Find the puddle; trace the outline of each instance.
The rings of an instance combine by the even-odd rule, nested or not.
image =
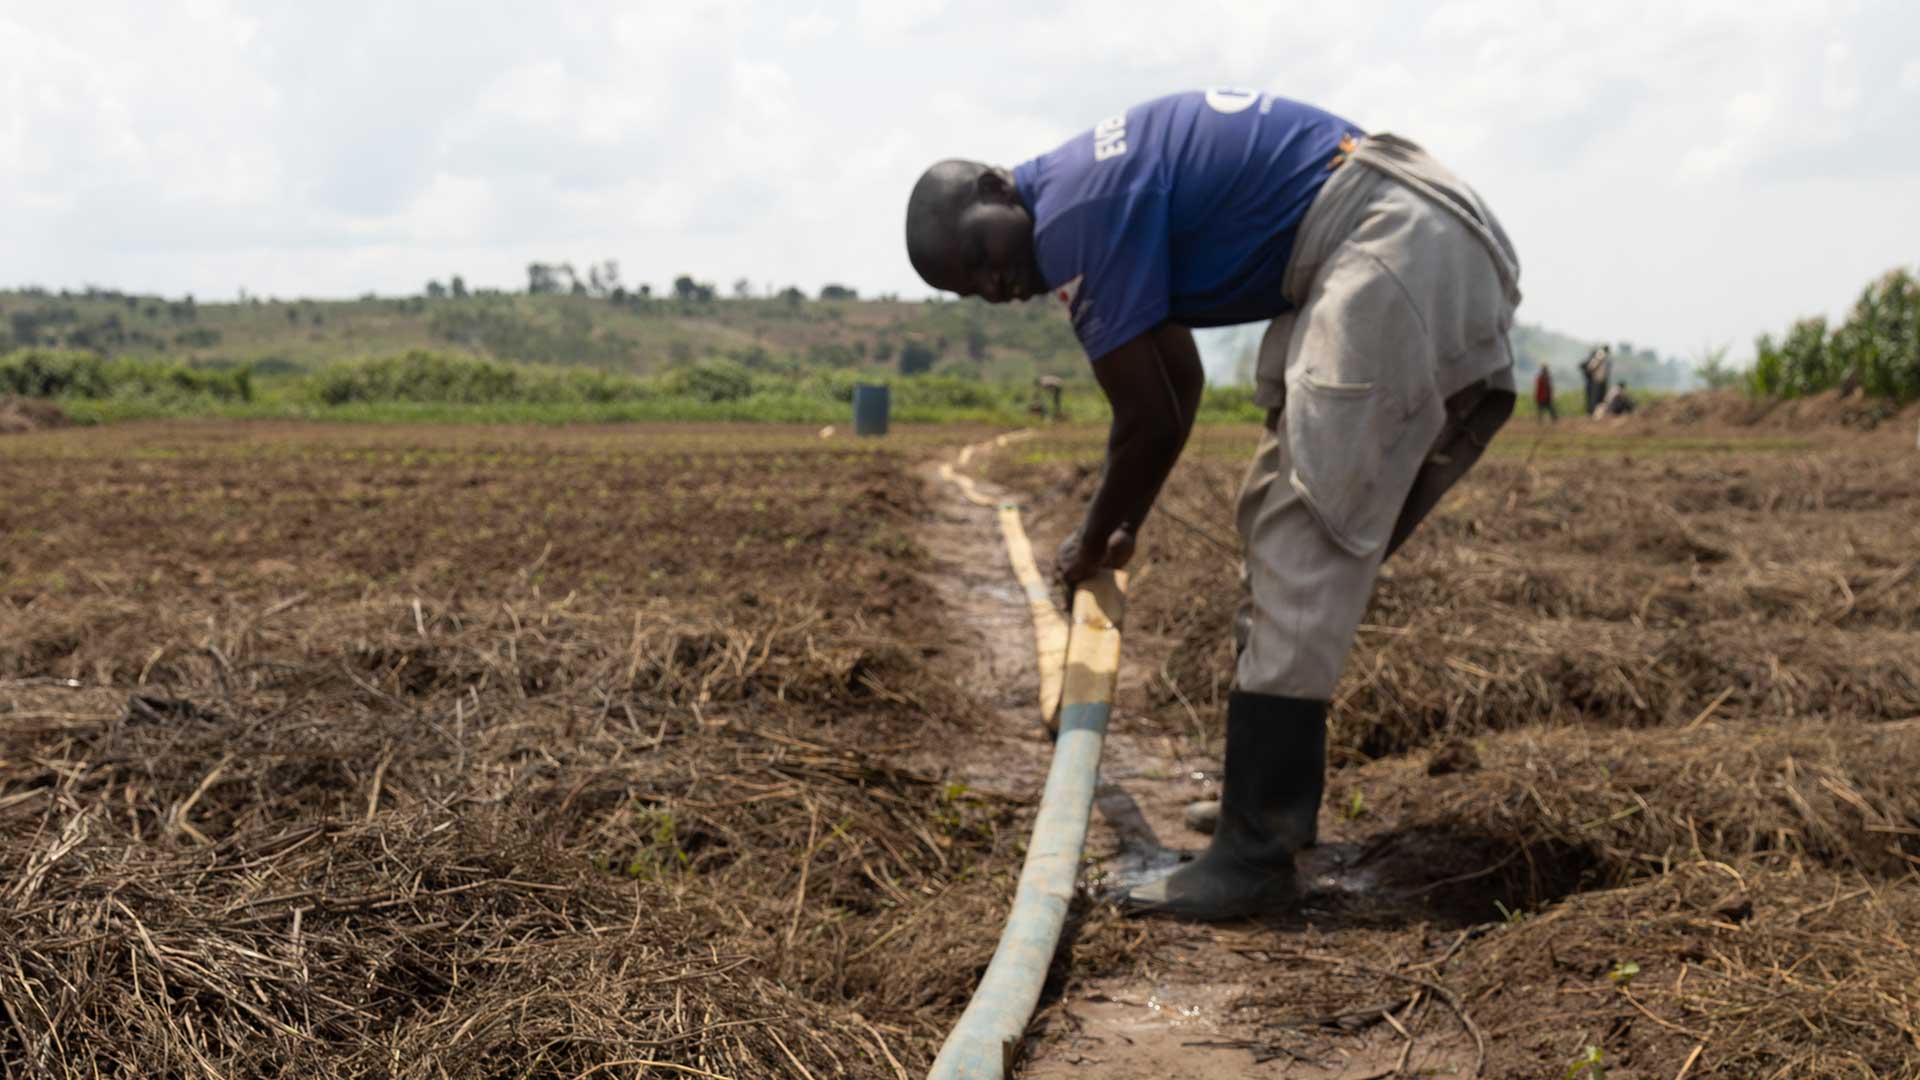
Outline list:
[[[1340,842],[1318,845],[1300,853],[1296,858],[1300,889],[1300,906],[1304,913],[1323,906],[1350,908],[1389,897],[1394,891],[1388,866],[1364,859],[1365,849],[1358,843]],[[1137,843],[1125,846],[1120,852],[1101,860],[1101,891],[1118,893],[1158,878],[1196,856],[1198,852]]]
[[[1101,862],[1102,875],[1097,886],[1098,893],[1103,896],[1109,893],[1121,893],[1161,877],[1189,859],[1194,853],[1165,848],[1126,850]]]

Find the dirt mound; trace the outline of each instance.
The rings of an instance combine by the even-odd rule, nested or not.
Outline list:
[[[1548,911],[1507,921],[1463,951],[1447,980],[1462,1000],[1477,1001],[1490,1046],[1488,1077],[1542,1076],[1540,1049],[1562,1040],[1560,1062],[1578,1061],[1578,1046],[1599,1046],[1609,1075],[1668,1077],[1693,1060],[1689,1076],[1722,1078],[1779,1077],[1834,1078],[1915,1076],[1920,1060],[1920,957],[1912,932],[1920,912],[1920,889],[1841,872],[1747,859],[1728,862],[1694,862],[1623,889],[1575,896]]]
[[[1710,422],[1742,426],[1749,426],[1763,421],[1780,402],[1769,399],[1754,399],[1736,390],[1707,390],[1651,399],[1642,404],[1635,416],[1644,420],[1687,425]]]
[[[67,426],[70,422],[62,409],[55,403],[41,399],[12,396],[0,396],[0,434],[10,434]]]
[[[1889,401],[1838,389],[1796,399],[1752,398],[1737,390],[1708,390],[1648,400],[1626,421],[1680,426],[1715,425],[1794,431],[1833,429],[1871,430],[1892,421],[1920,416],[1920,408],[1910,407],[1904,410]]]
[[[1336,779],[1334,787],[1360,791],[1359,807],[1402,828],[1444,828],[1503,838],[1506,851],[1585,849],[1615,882],[1658,868],[1700,859],[1730,861],[1773,854],[1882,878],[1898,878],[1920,862],[1920,798],[1909,779],[1920,766],[1920,720],[1866,726],[1734,724],[1610,733],[1566,729],[1500,733],[1475,740],[1478,761],[1473,768],[1433,775],[1429,760],[1410,755],[1372,764]]]
[[[1696,861],[1624,887],[1570,896],[1543,912],[1514,911],[1507,917],[1441,936],[1417,928],[1399,935],[1352,929],[1240,942],[1238,950],[1266,961],[1235,1011],[1258,1022],[1264,1037],[1257,1053],[1300,1061],[1330,1057],[1393,1009],[1415,1057],[1446,1040],[1471,1016],[1489,1080],[1601,1075],[1580,1066],[1591,1061],[1611,1076],[1715,1078],[1804,1077],[1816,1080],[1914,1076],[1920,1066],[1920,955],[1912,931],[1920,914],[1920,889],[1841,872],[1744,858],[1733,862]]]

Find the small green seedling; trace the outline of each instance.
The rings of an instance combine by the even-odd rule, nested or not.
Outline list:
[[[964,828],[966,823],[962,813],[963,800],[970,790],[965,783],[951,782],[943,786],[939,798],[938,803],[931,816],[936,823],[949,832],[957,832]]]
[[[1517,925],[1523,922],[1528,918],[1530,913],[1519,907],[1509,908],[1497,898],[1493,903],[1505,923],[1512,925]]]
[[[1581,1056],[1574,1060],[1565,1074],[1565,1080],[1572,1080],[1584,1073],[1589,1080],[1605,1080],[1606,1076],[1601,1050],[1596,1046],[1589,1045]]]
[[[1357,788],[1351,791],[1343,814],[1347,820],[1354,820],[1360,817],[1365,811],[1364,797],[1362,791]]]
[[[1639,965],[1631,960],[1617,963],[1608,974],[1608,978],[1617,985],[1623,987],[1627,986],[1640,971]]]
[[[678,845],[676,821],[670,809],[637,809],[640,832],[646,837],[645,844],[628,861],[626,872],[629,877],[650,878],[659,877],[672,869],[683,869],[690,865],[690,856]]]

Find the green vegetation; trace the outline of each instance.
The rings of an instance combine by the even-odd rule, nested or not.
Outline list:
[[[1823,317],[1798,320],[1779,341],[1765,334],[1756,343],[1756,361],[1748,380],[1754,394],[1791,398],[1836,389],[1856,390],[1901,404],[1920,399],[1920,280],[1903,268],[1888,272],[1866,288],[1843,323],[1830,331]]]
[[[75,350],[29,348],[0,356],[0,394],[85,400],[130,399],[185,404],[203,401],[247,402],[252,400],[251,372],[246,367],[228,370],[194,368],[183,365],[125,359],[109,361],[96,354]]]
[[[851,286],[828,285],[814,299],[792,287],[760,296],[744,278],[724,297],[717,286],[681,274],[665,292],[625,284],[610,260],[577,273],[568,263],[530,265],[526,292],[470,289],[459,275],[428,282],[421,296],[289,302],[255,296],[216,304],[107,290],[0,292],[0,355],[26,374],[0,391],[60,399],[69,416],[82,422],[198,414],[250,417],[566,422],[648,419],[770,420],[826,424],[845,422],[855,383],[889,383],[896,420],[1018,423],[1030,419],[1037,376],[1059,376],[1069,418],[1098,421],[1108,414],[1068,321],[1051,298],[998,306],[976,300],[935,302],[861,297]],[[1203,404],[1202,422],[1258,420],[1249,389],[1211,387]],[[1522,326],[1514,338],[1523,366],[1560,351],[1583,354],[1587,343]],[[1637,377],[1636,363],[1675,364],[1616,345],[1616,370],[1639,388],[1660,383]]]
[[[756,370],[724,356],[693,361],[651,376],[621,375],[594,368],[510,364],[454,352],[421,350],[327,365],[310,375],[284,374],[255,378],[249,369],[215,370],[128,360],[110,361],[78,351],[29,349],[0,356],[0,392],[60,400],[72,419],[88,422],[190,415],[417,421],[540,422],[658,420],[754,420],[828,424],[847,421],[856,384],[890,384],[893,416],[901,421],[1019,423],[1031,417],[1024,388],[952,375],[899,375],[843,369]],[[1208,392],[1202,417],[1213,421],[1258,419],[1248,389],[1222,388]],[[1080,387],[1066,399],[1069,416],[1104,419],[1105,401],[1090,387]]]
[[[533,293],[509,293],[429,282],[426,296],[287,302],[256,297],[233,303],[206,303],[99,290],[54,294],[41,289],[0,293],[0,352],[24,347],[61,348],[197,367],[249,367],[258,375],[308,372],[357,358],[436,348],[507,362],[594,368],[617,374],[652,375],[702,359],[725,357],[761,372],[850,367],[871,374],[927,372],[1026,385],[1042,373],[1092,385],[1084,358],[1057,304],[1041,301],[995,307],[979,301],[909,302],[886,298],[861,300],[848,286],[829,286],[816,301],[793,289],[771,297],[752,297],[744,281],[735,284],[735,298],[718,298],[713,287],[682,275],[673,292],[659,296],[617,284],[617,267],[593,267],[584,282],[563,265],[537,265]]]
[[[353,403],[395,402],[452,404],[551,403],[597,403],[641,398],[652,387],[638,380],[593,369],[522,366],[496,362],[462,354],[412,350],[405,353],[331,365],[315,373],[310,382],[311,396],[320,403],[331,406]]]
[[[832,284],[815,301],[794,289],[755,298],[747,281],[735,282],[733,299],[684,274],[664,296],[620,284],[618,266],[608,261],[578,276],[566,263],[529,267],[529,293],[469,290],[461,277],[429,282],[423,296],[291,303],[256,297],[220,304],[126,294],[110,290],[0,292],[0,350],[12,373],[0,392],[59,399],[70,416],[82,422],[192,414],[434,420],[758,419],[827,424],[846,421],[855,383],[890,383],[896,419],[1016,423],[1028,418],[1038,374],[1062,376],[1070,416],[1106,415],[1068,323],[1053,306],[859,299],[855,289]],[[1240,405],[1230,392],[1211,414]]]
[[[1020,415],[1025,402],[1010,388],[952,376],[898,377],[837,369],[761,371],[727,358],[709,358],[670,368],[657,376],[616,375],[601,370],[514,365],[458,354],[417,350],[403,354],[329,366],[314,375],[305,388],[307,400],[328,406],[403,403],[438,406],[615,406],[599,415],[627,418],[757,419],[828,423],[846,418],[856,384],[881,381],[893,385],[893,413],[902,419],[1006,421]]]
[[[1532,916],[1522,905],[1510,908],[1499,899],[1495,899],[1493,903],[1503,922],[1510,926],[1519,925]]]
[[[1565,1075],[1565,1080],[1576,1080],[1583,1075],[1591,1080],[1605,1080],[1606,1072],[1604,1065],[1604,1055],[1598,1046],[1588,1045],[1580,1056],[1572,1061]]]

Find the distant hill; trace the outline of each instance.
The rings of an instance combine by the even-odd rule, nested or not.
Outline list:
[[[1517,379],[1525,385],[1544,362],[1552,369],[1560,387],[1578,386],[1579,377],[1575,366],[1600,342],[1574,338],[1534,324],[1517,324],[1511,338],[1515,353]],[[1264,323],[1196,331],[1211,382],[1219,383],[1250,383]],[[1681,390],[1696,388],[1700,383],[1692,365],[1676,358],[1662,357],[1654,351],[1640,349],[1628,342],[1611,342],[1616,376],[1640,388]]]
[[[1549,366],[1560,388],[1577,387],[1580,381],[1577,366],[1600,341],[1573,338],[1538,325],[1517,324],[1512,337],[1516,358],[1517,375],[1524,381],[1530,381],[1542,362]],[[1693,364],[1674,357],[1662,357],[1655,350],[1638,348],[1630,341],[1605,342],[1611,346],[1614,378],[1645,389],[1687,390],[1697,388],[1701,383]]]
[[[164,359],[212,369],[247,367],[262,375],[309,371],[336,361],[430,347],[528,363],[586,366],[614,372],[647,375],[717,355],[763,370],[826,368],[925,371],[1021,384],[1042,373],[1088,381],[1089,370],[1062,310],[1050,299],[996,306],[976,300],[939,302],[805,297],[793,290],[774,298],[720,298],[704,285],[673,298],[614,291],[536,294],[497,292],[327,301],[260,298],[222,302],[128,294],[112,290],[0,292],[0,351],[29,346],[80,348],[119,358]],[[1249,371],[1263,325],[1199,332],[1211,381],[1230,384]],[[1565,382],[1590,343],[1524,324],[1514,336],[1523,378],[1546,361]],[[1691,385],[1688,365],[1616,343],[1616,368],[1630,382],[1651,388]]]
[[[790,366],[867,367],[983,376],[991,380],[1024,380],[1042,372],[1081,378],[1087,366],[1058,305],[1039,301],[995,307],[978,301],[940,302],[783,297],[691,299],[479,292],[463,297],[370,297],[341,301],[254,299],[238,302],[202,302],[97,290],[59,293],[31,290],[0,292],[0,350],[30,346],[77,348],[112,356],[172,360],[205,367],[251,366],[261,374],[311,370],[334,361],[421,348],[453,350],[519,362],[589,366],[619,373],[650,374],[698,359],[722,355],[757,369]]]

